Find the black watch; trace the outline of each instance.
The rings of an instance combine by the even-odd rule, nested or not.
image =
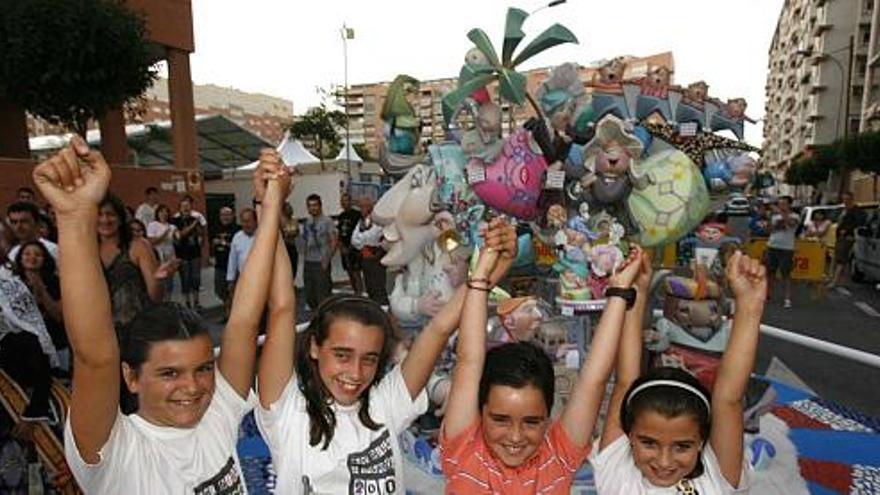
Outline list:
[[[628,309],[632,308],[635,302],[637,293],[635,288],[629,288],[609,287],[611,286],[605,288],[604,294],[606,298],[611,297],[619,297],[623,299],[626,303],[627,310]]]

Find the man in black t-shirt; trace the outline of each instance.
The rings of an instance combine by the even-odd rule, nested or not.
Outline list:
[[[345,191],[340,197],[340,204],[342,211],[338,218],[337,226],[340,250],[343,267],[349,276],[350,283],[355,294],[361,294],[364,290],[364,285],[362,275],[361,257],[360,252],[356,249],[352,249],[351,242],[352,233],[362,217],[359,211],[351,207],[351,202],[350,195]]]
[[[834,259],[834,265],[833,278],[827,283],[827,288],[833,288],[840,281],[842,276],[849,266],[851,255],[855,240],[855,233],[856,229],[864,225],[867,220],[867,216],[865,212],[857,207],[854,201],[854,195],[850,192],[845,192],[842,197],[845,209],[838,221],[836,232],[836,239]]]
[[[193,199],[189,196],[185,196],[179,204],[180,212],[172,219],[178,230],[178,238],[175,244],[175,254],[181,261],[178,270],[180,276],[183,296],[187,307],[196,310],[200,309],[199,294],[201,278],[201,252],[205,226],[203,216],[192,209]]]
[[[222,207],[219,212],[219,216],[220,222],[211,237],[211,254],[214,259],[214,292],[219,299],[224,302],[224,306],[228,306],[228,297],[229,293],[226,279],[229,254],[231,241],[235,233],[239,230],[239,226],[235,222],[235,214],[232,208],[228,207]]]

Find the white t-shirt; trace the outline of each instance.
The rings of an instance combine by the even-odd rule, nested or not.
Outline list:
[[[147,203],[141,203],[138,207],[135,212],[135,218],[142,222],[144,225],[148,225],[155,220],[155,213],[158,205],[154,206]]]
[[[629,437],[623,435],[600,452],[594,448],[590,461],[593,466],[597,492],[604,495],[680,495],[676,487],[655,487],[645,479],[633,460]],[[704,471],[702,475],[691,480],[694,487],[700,495],[725,495],[749,493],[748,467],[745,457],[738,490],[731,486],[723,476],[715,454],[707,443],[702,452],[701,457]]]
[[[411,399],[399,366],[395,366],[370,392],[370,417],[382,426],[376,432],[364,426],[358,418],[359,404],[348,406],[333,405],[337,423],[328,449],[322,450],[323,442],[313,447],[309,445],[310,420],[306,408],[306,400],[300,391],[294,377],[287,385],[280,399],[267,410],[256,407],[257,424],[270,449],[277,477],[275,495],[302,494],[365,494],[378,495],[406,493],[403,478],[404,471],[398,436],[418,416],[427,409],[427,399],[424,389],[415,400]]]
[[[146,234],[148,238],[154,238],[162,236],[166,231],[170,231],[162,242],[154,245],[160,256],[160,262],[165,262],[173,258],[175,254],[174,247],[174,235],[177,228],[173,223],[164,224],[158,221],[153,221],[147,225],[147,230]]]
[[[109,438],[100,452],[101,460],[96,464],[88,464],[81,457],[74,440],[69,417],[65,427],[65,455],[73,474],[86,494],[100,494],[152,495],[156,494],[181,495],[212,495],[217,494],[246,495],[247,491],[236,450],[239,426],[242,419],[253,407],[252,401],[242,399],[217,370],[215,371],[216,389],[206,413],[197,426],[187,429],[155,426],[135,414],[128,416],[118,414]]]
[[[771,218],[771,232],[768,241],[767,246],[771,248],[791,251],[795,249],[795,236],[799,222],[799,217],[795,212],[790,212],[787,223],[783,223],[783,216],[780,214],[774,214]]]

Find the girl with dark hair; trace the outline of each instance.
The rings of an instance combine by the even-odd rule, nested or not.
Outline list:
[[[295,302],[289,260],[284,251],[277,254],[269,301],[269,323],[258,374],[259,407],[256,412],[257,423],[269,446],[277,474],[276,494],[331,493],[369,493],[378,495],[404,492],[402,455],[396,437],[428,407],[424,388],[438,358],[451,334],[457,327],[466,289],[462,287],[420,333],[407,355],[399,365],[390,364],[395,341],[395,330],[389,317],[377,303],[364,297],[348,296],[328,299],[317,308],[308,328],[296,338],[293,331]],[[496,284],[514,260],[516,248],[515,229],[497,218],[486,236],[487,245],[504,250],[506,257],[492,271],[484,271],[484,277]]]
[[[727,261],[726,278],[736,300],[730,341],[724,353],[711,396],[693,375],[679,369],[657,368],[640,377],[642,339],[641,330],[643,318],[648,305],[650,276],[639,278],[636,285],[638,294],[635,309],[627,313],[618,353],[616,380],[598,453],[592,458],[598,492],[604,494],[695,494],[706,495],[748,493],[747,467],[743,453],[743,418],[742,401],[754,362],[766,291],[766,270],[759,262],[737,252]]]
[[[23,244],[17,255],[15,262],[15,271],[33,294],[55,347],[59,350],[66,349],[68,345],[63,325],[63,316],[60,299],[60,282],[58,278],[56,264],[48,249],[40,241],[32,241]]]
[[[597,326],[587,358],[565,408],[555,420],[550,418],[553,399],[553,368],[548,357],[530,343],[508,343],[486,352],[487,298],[490,287],[486,276],[496,261],[498,255],[490,250],[481,250],[475,271],[467,283],[468,290],[462,313],[455,368],[440,436],[443,469],[446,476],[446,493],[568,494],[576,471],[586,458],[590,449],[590,438],[604,395],[605,385],[611,373],[627,306],[634,296],[631,286],[637,275],[647,269],[647,260],[638,246],[632,245],[629,260],[610,279],[606,307]]]
[[[239,423],[252,406],[248,398],[254,375],[257,329],[268,292],[278,239],[281,204],[290,187],[290,179],[284,168],[270,175],[255,173],[255,188],[266,189],[264,220],[266,228],[259,228],[241,280],[242,288],[235,296],[229,321],[222,335],[221,351],[217,359],[204,324],[196,314],[170,302],[150,306],[134,318],[117,342],[112,323],[110,295],[101,274],[100,255],[94,232],[99,216],[98,207],[110,181],[110,169],[99,153],[91,151],[82,139],[74,136],[70,146],[37,167],[33,174],[36,185],[57,210],[62,257],[60,266],[65,320],[75,362],[70,410],[65,428],[65,453],[72,472],[85,493],[176,494],[247,493],[236,451]],[[127,417],[119,411],[120,366],[125,386],[139,399],[135,413]],[[278,163],[277,153],[266,151],[260,158]]]

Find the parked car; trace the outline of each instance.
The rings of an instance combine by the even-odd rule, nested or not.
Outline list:
[[[853,249],[851,265],[851,272],[853,281],[858,282],[870,280],[873,281],[880,281],[880,229],[875,221],[873,225],[857,228],[855,236],[855,243]]]

